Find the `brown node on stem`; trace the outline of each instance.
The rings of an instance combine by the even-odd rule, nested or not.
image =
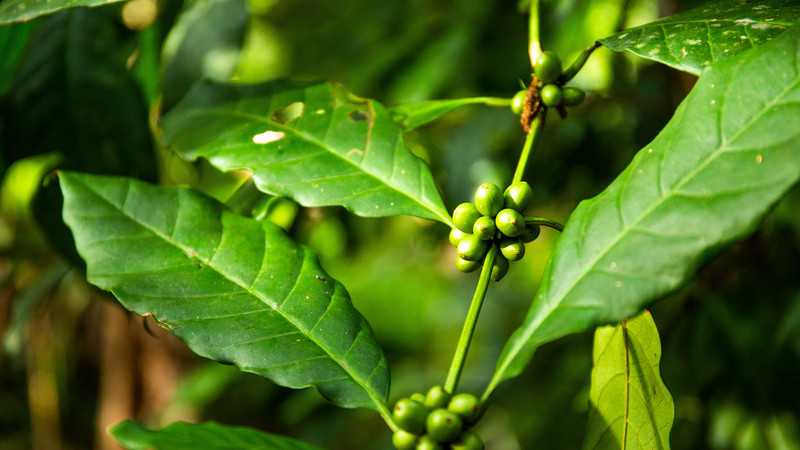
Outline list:
[[[540,82],[536,75],[532,74],[532,80],[527,89],[525,101],[520,118],[520,122],[525,133],[530,133],[530,126],[534,117],[542,105],[541,102],[539,92],[539,86]]]

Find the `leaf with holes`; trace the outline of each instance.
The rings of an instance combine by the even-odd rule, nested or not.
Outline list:
[[[406,131],[409,131],[433,121],[445,114],[453,110],[463,106],[481,104],[498,107],[509,107],[512,100],[508,99],[489,97],[476,97],[474,98],[468,98],[444,100],[435,100],[401,104],[389,109],[392,119]]]
[[[669,449],[669,435],[674,418],[674,402],[660,375],[661,346],[658,331],[649,312],[645,311],[639,315],[616,326],[604,326],[595,330],[590,396],[590,409],[588,426],[583,448],[588,450],[595,449]]]
[[[87,263],[87,279],[96,286],[112,292],[126,308],[138,314],[151,316],[198,354],[268,378],[281,385],[294,388],[313,386],[327,399],[342,407],[367,407],[385,413],[389,384],[387,363],[366,320],[355,310],[344,287],[322,270],[313,252],[293,242],[284,232],[267,220],[262,222],[232,214],[214,200],[187,188],[157,187],[130,179],[105,177],[65,172],[59,177],[64,198],[63,216],[73,233],[78,250]]]
[[[729,58],[772,39],[784,31],[800,18],[800,4],[793,0],[782,0],[767,2],[751,0],[728,0],[713,2],[694,9],[647,24],[622,31],[599,41],[613,51],[629,51],[641,57],[662,63],[684,71],[699,75],[703,68],[718,61]]]
[[[40,16],[50,14],[65,9],[80,7],[91,7],[104,5],[124,1],[122,0],[5,0],[0,3],[0,25],[28,21]]]
[[[501,381],[519,374],[531,359],[536,348],[543,343],[628,317],[685,284],[704,263],[726,246],[749,235],[773,206],[800,178],[800,27],[795,25],[773,41],[734,58],[722,61],[706,70],[665,128],[601,194],[580,204],[569,219],[545,271],[542,282],[524,322],[506,343],[487,393]]]
[[[290,197],[307,206],[340,205],[361,216],[385,216],[407,214],[438,220],[449,225],[451,221],[427,164],[404,146],[402,129],[394,123],[385,108],[375,101],[355,97],[339,86],[330,84],[299,85],[281,81],[249,86],[226,84],[205,81],[197,84],[163,120],[165,143],[190,161],[202,156],[224,171],[243,169],[251,170],[258,189],[271,194]]]
[[[196,450],[229,448],[234,449],[308,450],[319,450],[319,448],[293,439],[266,433],[245,427],[237,427],[222,425],[212,421],[201,424],[193,424],[182,422],[173,423],[159,430],[151,430],[132,420],[126,420],[110,428],[109,432],[117,441],[121,445],[131,450],[191,448]]]

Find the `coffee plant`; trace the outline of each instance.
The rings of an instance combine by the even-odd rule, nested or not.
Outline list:
[[[3,0],[0,4],[0,167],[6,193],[25,186],[34,221],[62,256],[48,282],[26,294],[32,298],[58,284],[72,267],[83,268],[87,283],[110,293],[125,309],[169,331],[196,354],[292,389],[308,388],[336,407],[368,410],[369,416],[342,414],[330,424],[370,448],[429,449],[538,448],[542,440],[510,444],[496,409],[533,384],[531,373],[550,369],[533,358],[567,337],[593,331],[594,346],[584,392],[572,392],[587,425],[551,442],[590,449],[665,448],[691,440],[673,424],[694,417],[687,393],[675,400],[662,379],[662,346],[656,324],[660,299],[679,296],[714,258],[751,237],[800,180],[800,5],[791,1],[722,0],[703,3],[655,20],[652,1],[519,2],[517,7],[478,1],[434,6],[457,16],[441,39],[414,45],[427,58],[397,79],[384,75],[416,57],[400,47],[361,57],[349,73],[314,68],[350,64],[326,60],[325,41],[297,38],[318,59],[294,75],[281,66],[289,51],[267,45],[272,29],[257,19],[301,6],[262,0]],[[662,129],[641,128],[649,142],[624,160],[603,190],[583,191],[553,207],[542,179],[564,167],[572,122],[588,120],[583,108],[593,108],[597,124],[609,124],[635,102],[650,102],[661,93],[633,88],[620,109],[603,114],[596,108],[614,101],[599,72],[640,73],[668,65],[669,86],[689,90]],[[360,300],[339,278],[359,279],[336,264],[348,232],[354,241],[376,227],[394,239],[387,227],[399,223],[433,239],[448,268],[431,270],[423,279],[396,279],[380,307],[359,313]],[[208,421],[164,424],[128,419],[107,430],[125,448],[260,448],[307,449],[344,444],[311,432],[294,436]],[[527,31],[512,57],[526,73],[504,72],[516,62],[482,60],[507,87],[503,95],[430,100],[437,88],[471,75],[447,72],[448,61],[484,38],[471,32],[471,21],[502,8]],[[457,340],[432,339],[406,351],[423,357],[431,346],[449,349],[449,369],[434,375],[403,369],[390,392],[395,350],[385,353],[384,339],[434,325],[401,319],[415,306],[396,301],[406,289],[423,289],[443,272],[454,278],[450,295],[466,297],[436,311],[437,327],[463,320]],[[796,414],[760,420],[739,409],[734,416],[714,416],[712,429],[744,428],[707,438],[715,448],[791,448],[800,443]],[[500,128],[519,146],[512,157],[499,156],[490,149],[455,148],[448,163],[436,152],[437,135],[478,111],[473,127]],[[353,45],[353,54],[380,29],[365,22],[345,27],[353,12],[315,4]],[[478,323],[483,307],[512,310],[513,331],[469,361],[471,345],[505,330],[496,321]],[[368,79],[392,83],[384,102],[358,95]],[[337,232],[310,240],[324,215],[339,217]],[[577,152],[568,159],[576,166],[611,163],[601,155]],[[18,299],[10,308],[23,324],[39,306]],[[794,339],[800,308],[791,309],[780,342]],[[415,255],[394,253],[374,266],[414,264]],[[490,293],[494,290],[525,299],[526,313]],[[384,433],[360,433],[361,426],[381,418]],[[372,320],[395,324],[396,331],[372,329]],[[785,382],[799,375],[784,357]],[[311,81],[341,76],[355,85]],[[18,252],[21,244],[5,237],[2,248]],[[547,406],[530,402],[526,408],[548,416]],[[5,343],[7,349],[20,330],[9,326]],[[467,164],[495,159],[489,171]],[[384,248],[365,242],[372,258]],[[531,257],[547,261],[544,268],[530,264]],[[379,2],[391,16],[395,3]],[[631,147],[621,138],[609,146]],[[376,7],[359,1],[351,9]],[[674,325],[681,317],[666,311]],[[299,26],[293,33],[314,35]],[[708,324],[685,325],[697,331]]]

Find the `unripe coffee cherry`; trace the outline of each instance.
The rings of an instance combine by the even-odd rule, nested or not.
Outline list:
[[[546,84],[540,91],[540,96],[543,103],[548,106],[556,106],[560,105],[563,101],[563,94],[562,89],[558,86],[554,84]]]
[[[562,65],[559,57],[555,53],[548,51],[544,51],[537,59],[534,64],[534,71],[536,75],[541,81],[544,84],[554,83],[562,73]]]
[[[419,439],[417,443],[416,450],[443,450],[444,448],[441,443],[437,442],[432,436],[426,435],[422,435]]]
[[[425,403],[429,408],[433,409],[442,408],[447,406],[450,400],[450,394],[445,391],[441,386],[432,386],[427,393]]]
[[[524,108],[527,94],[527,90],[521,90],[516,93],[513,97],[511,101],[511,109],[514,114],[519,115],[521,114]]]
[[[500,211],[496,216],[495,221],[497,229],[506,236],[513,237],[519,236],[525,229],[525,222],[523,216],[518,212],[509,208],[507,208]]]
[[[493,217],[502,209],[503,203],[503,195],[501,189],[496,185],[492,183],[483,183],[477,190],[475,196],[475,206],[481,215]]]
[[[499,281],[508,273],[509,267],[509,262],[505,257],[501,255],[497,255],[493,267],[492,266],[491,279],[494,281]]]
[[[482,261],[469,261],[458,257],[455,264],[458,270],[466,273],[473,272],[478,269],[482,266]]]
[[[457,246],[457,253],[460,258],[469,261],[478,261],[485,256],[488,249],[488,242],[482,240],[473,234],[469,234],[464,236]]]
[[[439,442],[449,442],[455,440],[461,433],[463,424],[460,416],[443,408],[438,408],[429,413],[426,420],[426,429],[428,434],[434,439]]]
[[[458,439],[450,444],[450,450],[484,450],[484,445],[480,437],[471,430],[467,430],[462,433]]]
[[[448,410],[459,415],[462,419],[462,422],[467,425],[475,424],[481,415],[481,406],[476,396],[468,393],[461,393],[452,397],[447,407]]]
[[[527,224],[523,233],[519,236],[525,244],[534,241],[540,234],[540,226],[535,224]]]
[[[575,87],[565,87],[562,89],[563,95],[563,104],[566,106],[576,106],[583,102],[586,94],[582,89]]]
[[[522,213],[530,206],[533,198],[533,193],[530,185],[526,182],[522,181],[511,185],[504,191],[504,208],[510,208]]]
[[[492,239],[497,231],[494,218],[487,216],[483,216],[477,219],[473,227],[473,234],[482,240],[488,240]]]
[[[392,442],[395,449],[402,450],[407,450],[414,449],[416,446],[417,436],[404,430],[400,429],[393,434],[392,438]]]
[[[509,237],[504,237],[500,242],[500,251],[503,256],[510,261],[516,261],[522,259],[525,253],[525,245],[520,237],[511,238]]]
[[[425,395],[421,393],[418,392],[413,394],[410,397],[411,400],[424,404],[425,400]]]
[[[457,208],[453,212],[453,223],[457,228],[465,233],[472,233],[472,227],[481,215],[472,203],[463,203],[455,207]]]
[[[457,247],[458,243],[464,237],[466,233],[465,233],[457,228],[452,228],[449,234],[449,242],[455,247]]]
[[[395,421],[399,427],[408,432],[414,434],[421,434],[424,432],[427,415],[429,410],[425,405],[419,402],[406,398],[398,401],[394,409],[393,413]]]

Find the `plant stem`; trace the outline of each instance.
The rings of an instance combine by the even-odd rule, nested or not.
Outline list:
[[[471,341],[477,322],[480,311],[487,292],[493,265],[499,251],[498,245],[492,245],[486,255],[479,279],[457,346],[447,377],[444,388],[446,392],[453,394],[457,388]]]
[[[545,226],[552,228],[562,233],[564,226],[558,222],[554,220],[543,217],[538,217],[532,216],[530,217],[524,217],[526,224],[533,224]]]
[[[594,50],[602,45],[596,41],[594,43],[586,47],[571,65],[563,72],[558,81],[563,84],[571,80],[583,67]]]
[[[539,40],[539,0],[530,0],[529,19],[529,45],[528,49],[531,66],[533,66],[536,60],[541,53],[541,46]]]
[[[531,152],[536,143],[539,132],[543,125],[546,112],[542,111],[535,115],[532,121],[532,126],[530,131],[527,135],[512,181],[512,184],[521,181]]]

